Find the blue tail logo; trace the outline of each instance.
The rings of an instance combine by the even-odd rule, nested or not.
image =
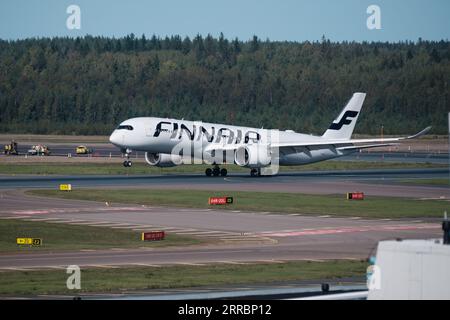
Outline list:
[[[344,125],[348,125],[351,124],[352,120],[347,118],[355,118],[358,114],[358,112],[354,111],[346,111],[338,123],[333,122],[329,128],[329,129],[334,130],[340,130]]]

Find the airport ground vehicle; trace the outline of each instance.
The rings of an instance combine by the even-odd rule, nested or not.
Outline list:
[[[11,143],[5,145],[4,148],[4,154],[7,155],[18,155],[18,148],[17,150],[18,145],[16,141],[15,143],[14,139]]]
[[[32,148],[28,150],[28,154],[31,155],[43,155],[47,156],[50,155],[50,151],[48,147],[44,145],[35,145],[31,147]]]
[[[94,151],[93,150],[83,145],[79,145],[81,146],[77,146],[76,150],[76,154],[90,154]]]

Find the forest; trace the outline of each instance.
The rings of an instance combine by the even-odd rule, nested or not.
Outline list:
[[[325,37],[315,42],[286,42],[263,40],[255,36],[250,40],[226,39],[222,33],[216,37],[198,35],[192,38],[175,35],[164,37],[131,34],[121,38],[90,36],[73,38],[65,37],[12,40],[0,40],[0,131],[13,133],[107,135],[121,122],[128,118],[142,116],[156,116],[268,128],[289,129],[305,133],[322,134],[337,115],[354,92],[368,92],[355,132],[362,134],[379,134],[382,126],[385,134],[410,134],[432,124],[432,134],[445,134],[447,130],[447,115],[449,111],[450,41],[428,41],[422,40],[393,43],[375,42],[332,42]]]

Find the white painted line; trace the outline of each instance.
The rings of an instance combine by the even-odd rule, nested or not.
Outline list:
[[[209,237],[213,238],[222,237],[242,237],[242,235],[236,234],[221,233],[217,234],[192,234],[193,236],[204,237]]]
[[[27,215],[25,216],[19,216],[11,217],[11,219],[26,219],[31,217],[33,216]]]
[[[46,223],[54,223],[67,224],[71,224],[69,223],[75,224],[77,222],[85,222],[85,220],[59,220],[57,221],[49,221]]]
[[[114,229],[135,229],[140,227],[142,226],[136,225],[132,225],[128,226],[123,226],[111,227]]]
[[[17,271],[30,271],[30,269],[28,268],[11,267],[10,267],[4,267],[6,268],[1,268],[2,270]]]
[[[258,262],[269,263],[282,264],[286,263],[285,261],[273,260],[258,260]]]
[[[320,216],[317,217],[321,218],[328,218],[332,216],[329,215],[324,215]]]
[[[92,225],[90,226],[101,227],[106,227],[110,228],[113,227],[122,226],[123,224],[114,223],[110,223],[110,224]]]
[[[181,262],[175,263],[178,265],[195,266],[205,266],[205,264],[197,263]]]
[[[234,233],[229,232],[215,231],[199,231],[195,232],[187,232],[182,234],[186,235],[190,235],[207,236],[212,236],[223,235],[236,234]]]
[[[67,269],[67,267],[65,266],[43,266],[38,268],[49,269],[56,269],[60,270]]]
[[[115,269],[119,268],[119,266],[107,265],[89,265],[89,267],[101,268],[110,269]]]
[[[199,230],[195,229],[181,229],[179,230],[173,230],[172,232],[176,233],[177,234],[185,234],[195,232]]]
[[[86,221],[85,219],[85,221],[77,223],[77,224],[82,225],[89,225],[94,226],[108,224],[112,224],[112,222],[108,221],[110,222],[102,222],[90,221]]]
[[[117,226],[124,226],[137,225],[135,224],[125,223],[117,222],[112,222],[109,224]]]
[[[249,262],[245,262],[231,261],[218,261],[218,263],[230,264],[239,265],[248,265],[253,264]]]
[[[31,219],[27,219],[27,221],[45,221],[60,220],[60,218],[29,218]]]
[[[136,266],[151,267],[159,268],[163,266],[161,265],[148,264],[140,263],[133,263],[130,265]]]

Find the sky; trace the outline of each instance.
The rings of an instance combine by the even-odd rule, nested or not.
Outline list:
[[[427,40],[450,40],[450,0],[246,0],[130,0],[126,1],[112,0],[0,0],[0,38],[10,40],[37,37],[68,36],[73,37],[87,35],[120,37],[132,33],[138,36],[144,34],[148,37],[154,34],[164,37],[177,34],[192,37],[197,34],[218,36],[222,31],[228,40],[237,37],[242,40],[248,40],[255,34],[261,39],[267,39],[279,41],[318,41],[324,36],[333,41],[387,41],[391,42],[409,40],[416,41],[420,38]],[[81,29],[67,29],[66,22],[70,15],[66,11],[70,5],[78,5],[81,11]],[[370,15],[366,12],[370,5],[377,5],[380,10],[381,29],[368,30],[367,21]]]

